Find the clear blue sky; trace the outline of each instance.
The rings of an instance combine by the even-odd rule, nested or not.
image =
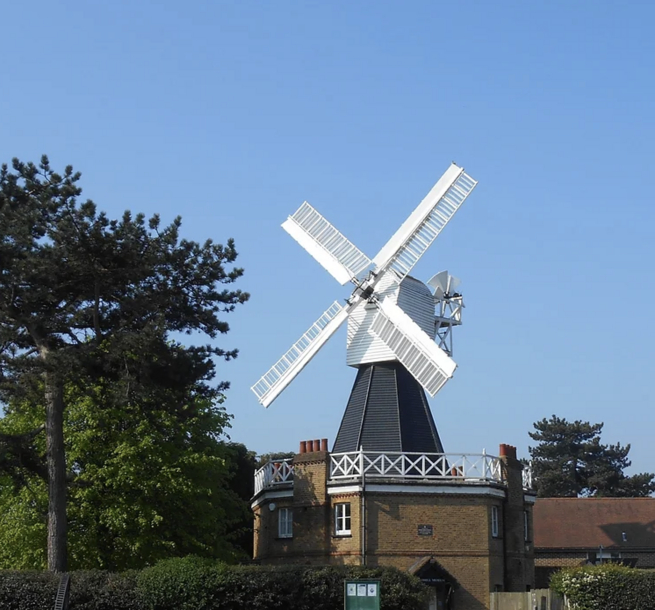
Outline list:
[[[652,470],[655,367],[653,197],[655,121],[655,4],[649,1],[449,2],[434,1],[224,2],[80,2],[6,2],[0,42],[0,160],[35,160],[46,152],[56,168],[70,163],[83,173],[84,194],[114,217],[126,209],[161,214],[165,221],[182,214],[184,236],[198,240],[235,238],[246,273],[239,287],[252,292],[251,301],[228,319],[232,329],[219,343],[241,349],[238,360],[218,366],[219,377],[233,382],[226,405],[235,416],[231,436],[256,451],[297,450],[299,440],[335,436],[355,373],[345,365],[345,329],[341,330],[269,410],[259,407],[249,388],[333,301],[349,295],[279,227],[306,198],[367,254],[373,256],[453,160],[479,181],[477,189],[414,271],[423,281],[445,267],[463,280],[465,322],[455,337],[456,376],[431,404],[447,452],[496,452],[499,442],[514,444],[525,457],[533,421],[552,415],[605,423],[604,441],[631,443],[635,470]]]

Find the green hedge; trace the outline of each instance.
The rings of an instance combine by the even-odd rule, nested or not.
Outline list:
[[[137,592],[137,580],[138,572],[134,571],[119,574],[101,571],[81,571],[71,573],[70,600],[70,610],[146,610],[146,605]]]
[[[138,578],[138,587],[141,599],[146,600],[148,610],[241,610],[245,608],[252,610],[341,610],[343,606],[343,581],[347,578],[375,578],[381,580],[381,610],[413,610],[421,607],[425,600],[426,589],[419,579],[392,568],[326,567],[287,566],[283,567],[236,566],[219,565],[200,559],[186,558],[166,560],[141,572]]]
[[[655,572],[630,568],[612,564],[566,569],[554,574],[551,579],[550,587],[567,596],[575,610],[655,610]]]
[[[166,560],[142,571],[119,574],[104,572],[76,572],[71,575],[70,610],[244,610],[343,610],[343,579],[348,578],[376,578],[382,581],[381,610],[413,610],[423,607],[427,590],[417,578],[392,568],[330,567],[287,566],[282,567],[230,566],[196,558]],[[59,578],[50,574],[35,572],[0,572],[0,610],[52,610]]]
[[[53,608],[59,582],[59,578],[51,573],[27,571],[0,571],[0,610],[49,610]]]
[[[108,572],[91,571],[71,573],[70,610],[146,610],[147,606],[137,593],[137,573],[113,574]],[[0,571],[0,610],[52,610],[60,580],[59,576],[45,572],[19,571]]]

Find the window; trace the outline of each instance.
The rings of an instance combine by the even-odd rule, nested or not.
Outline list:
[[[594,565],[609,563],[622,563],[621,556],[621,552],[611,552],[603,550],[601,546],[599,552],[591,552],[587,553],[587,563]]]
[[[529,517],[528,512],[526,509],[523,513],[524,517],[524,539],[527,543],[530,539],[529,532]]]
[[[351,535],[351,507],[350,503],[341,503],[335,505],[335,535],[340,536]]]
[[[278,512],[278,538],[291,538],[293,535],[293,513],[292,509],[288,508],[281,508]]]
[[[499,535],[499,525],[498,506],[491,506],[491,531],[492,537],[497,538]]]

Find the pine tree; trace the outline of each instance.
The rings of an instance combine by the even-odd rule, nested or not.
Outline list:
[[[528,435],[539,444],[529,449],[532,460],[533,475],[539,497],[618,496],[647,496],[655,490],[655,474],[643,473],[628,477],[623,471],[632,464],[627,456],[630,450],[630,445],[605,445],[600,442],[603,423],[592,424],[578,420],[571,422],[553,415],[549,420],[545,418],[533,424],[536,431]]]
[[[66,489],[76,473],[66,466],[63,425],[67,388],[96,393],[100,387],[108,404],[144,408],[144,418],[160,401],[181,413],[190,405],[221,400],[228,383],[210,383],[216,373],[213,357],[232,359],[238,352],[207,345],[186,346],[172,338],[171,333],[201,333],[213,339],[230,328],[218,315],[229,312],[249,298],[247,293],[222,287],[242,277],[243,269],[230,267],[238,256],[231,238],[224,247],[209,240],[202,244],[179,238],[181,218],[163,228],[157,215],[146,221],[144,215],[125,212],[120,220],[110,220],[89,200],[80,203],[79,175],[69,165],[61,176],[52,170],[45,155],[39,165],[13,160],[12,171],[4,164],[0,171],[0,401],[18,404],[39,394],[44,403],[45,460],[41,463],[33,450],[34,438],[42,425],[18,437],[0,436],[0,468],[17,474],[17,463],[46,478],[48,490],[48,569],[63,572],[67,565]]]

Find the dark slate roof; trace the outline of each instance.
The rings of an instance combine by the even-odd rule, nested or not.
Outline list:
[[[435,584],[438,582],[446,582],[452,585],[456,585],[457,581],[433,556],[424,556],[409,567],[406,571],[418,577],[425,582],[426,581],[431,584]]]
[[[386,362],[360,366],[332,451],[336,453],[356,451],[362,446],[365,451],[397,452],[442,453],[443,448],[423,389],[409,372],[398,362]]]
[[[560,549],[598,549],[600,545],[607,549],[622,549],[655,548],[655,498],[538,498],[534,507],[534,545],[537,550]]]

